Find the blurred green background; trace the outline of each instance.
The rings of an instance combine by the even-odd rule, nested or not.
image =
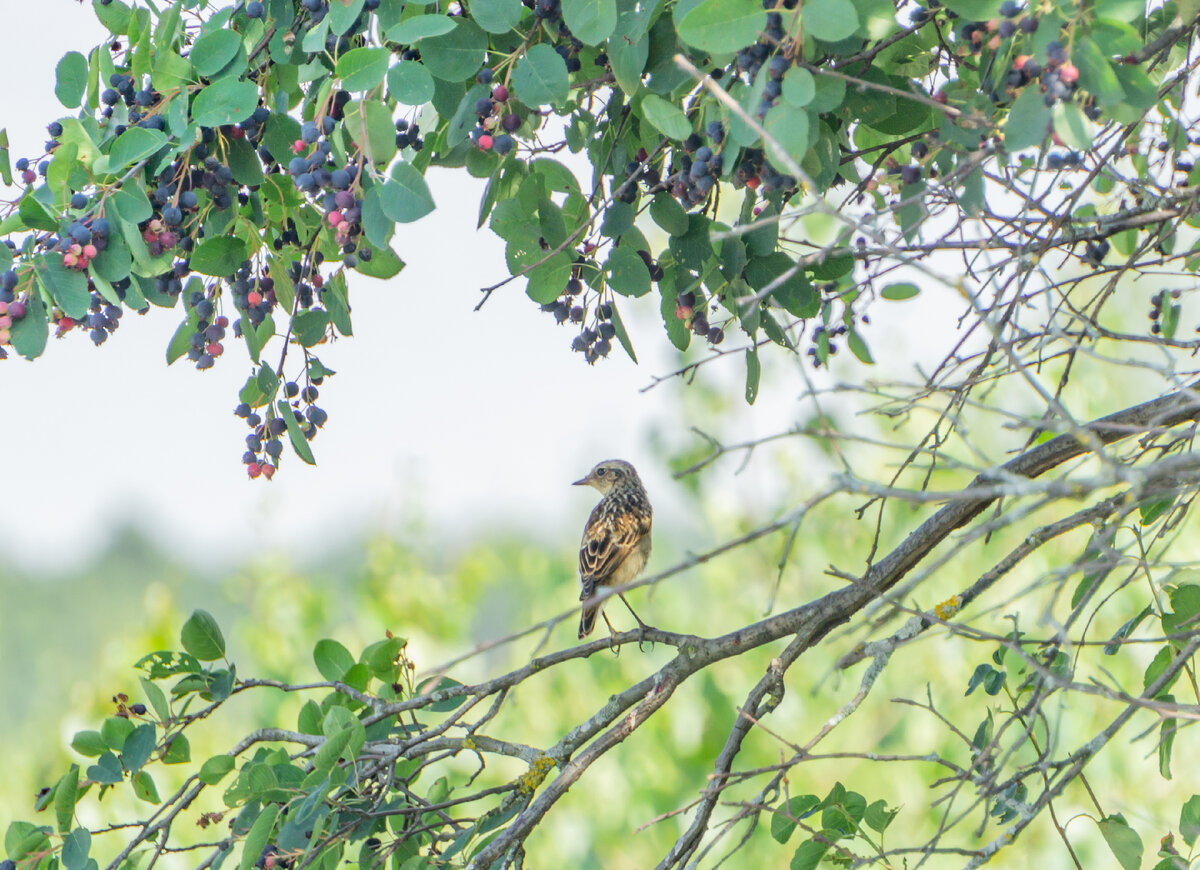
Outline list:
[[[408,640],[419,674],[472,648],[567,611],[577,599],[574,541],[544,541],[516,531],[453,544],[443,530],[419,528],[363,535],[356,543],[299,566],[283,553],[266,554],[230,571],[208,572],[177,560],[161,545],[127,526],[112,532],[108,547],[75,571],[51,576],[0,568],[0,690],[8,711],[0,719],[5,775],[0,781],[0,829],[13,819],[38,820],[33,798],[78,757],[67,748],[74,731],[95,727],[114,711],[117,692],[144,701],[132,664],[150,650],[178,648],[179,626],[195,607],[212,611],[224,630],[239,675],[300,683],[320,680],[311,653],[318,638],[335,637],[356,655],[388,630]],[[965,689],[975,667],[990,660],[996,646],[933,630],[900,650],[861,707],[814,749],[819,758],[795,767],[786,781],[787,795],[826,794],[836,781],[900,811],[882,844],[922,843],[944,822],[969,815],[940,845],[972,848],[1003,829],[971,807],[976,793],[936,782],[949,772],[927,759],[935,753],[961,766],[971,763],[970,746],[938,717],[895,699],[930,702],[968,738],[989,712],[1012,703]],[[689,681],[659,714],[587,773],[527,844],[535,866],[642,868],[654,866],[691,818],[682,812],[700,792],[744,698],[782,646],[776,645],[719,664]],[[633,595],[643,618],[667,629],[713,635],[761,618],[778,587],[776,611],[816,597],[840,584],[824,568],[858,571],[876,528],[872,517],[854,519],[862,497],[839,496],[806,518],[784,572],[777,571],[786,536],[777,533]],[[487,734],[541,746],[553,743],[617,692],[666,662],[673,650],[628,648],[555,667],[520,684]],[[877,612],[839,630],[789,671],[785,700],[746,744],[735,770],[774,765],[815,735],[856,693],[865,666],[839,672],[834,663],[863,640],[894,632],[902,618]],[[1149,857],[1159,838],[1177,825],[1179,806],[1197,787],[1189,763],[1194,734],[1185,728],[1175,746],[1177,776],[1169,781],[1157,773],[1155,716],[1144,712],[1088,769],[1089,783],[1108,814],[1121,812],[1141,835]],[[652,569],[659,570],[749,530],[795,505],[795,498],[777,494],[748,509],[731,504],[721,483],[737,472],[742,458],[729,456],[679,483],[694,511],[687,517],[658,516]],[[1034,635],[1049,633],[1037,623],[1079,578],[1045,579],[1080,553],[1090,532],[1086,528],[1041,550],[965,616],[984,632],[1011,632],[1014,612]],[[191,733],[194,761],[225,751],[251,728],[272,724],[293,728],[303,697],[270,691],[241,694]],[[1036,524],[1060,516],[1047,512],[955,557],[908,596],[909,603],[927,608],[965,588]],[[449,671],[464,683],[490,677],[526,662],[536,649],[558,649],[574,643],[575,620],[570,617],[552,630],[490,649]],[[778,493],[811,492],[816,468],[827,474],[826,443],[797,437],[755,455],[779,483]],[[1066,695],[1046,727],[1058,753],[1081,743],[1105,726],[1120,708],[1093,696]],[[1094,823],[1101,816],[1082,787],[1073,786],[1054,806],[1085,866],[1108,866],[1113,860]],[[1136,689],[1154,648],[1132,647],[1112,657],[1082,657],[1075,679],[1108,678]],[[80,805],[84,825],[144,816],[148,809],[124,786]],[[1047,867],[1071,866],[1047,815],[1021,838],[1021,856]],[[774,843],[766,816],[732,866],[784,866],[794,850]],[[1106,639],[1148,596],[1145,585],[1129,585],[1097,614],[1090,635]],[[932,509],[898,506],[883,513],[880,549],[895,543]],[[646,448],[672,467],[683,468],[706,454],[704,442],[672,446],[662,437]],[[890,459],[865,445],[842,445],[859,473],[887,471]],[[525,771],[518,761],[491,759],[481,782],[507,782]],[[719,817],[754,799],[762,778],[729,789]],[[961,485],[961,472],[937,471],[931,486]],[[465,755],[450,766],[464,783],[477,766]],[[722,400],[699,392],[690,401],[719,412]],[[189,812],[220,810],[219,789]],[[916,760],[871,762],[863,754],[914,756]],[[741,838],[740,828],[717,847],[721,854]],[[610,614],[620,628],[630,619],[618,605]],[[933,866],[959,866],[963,860],[941,857]],[[176,783],[158,781],[163,795]]]

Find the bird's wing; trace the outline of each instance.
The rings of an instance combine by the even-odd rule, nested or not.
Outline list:
[[[589,598],[594,594],[595,586],[604,584],[617,568],[637,547],[639,543],[650,531],[650,518],[627,512],[606,515],[594,513],[590,519],[581,544],[579,560],[582,589],[581,600]]]

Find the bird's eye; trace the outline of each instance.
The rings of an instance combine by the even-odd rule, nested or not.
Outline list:
[[[600,468],[596,470],[596,476],[601,477],[605,476],[607,470],[604,468]]]

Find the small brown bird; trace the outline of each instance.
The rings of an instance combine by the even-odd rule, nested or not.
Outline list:
[[[575,481],[573,485],[590,485],[602,493],[603,497],[591,513],[584,530],[579,553],[581,601],[591,598],[599,586],[622,586],[633,581],[646,565],[651,551],[652,509],[640,478],[631,463],[620,460],[608,460],[597,464],[585,478]],[[582,639],[593,631],[597,614],[602,611],[602,604],[592,604],[583,607],[577,636]],[[637,621],[642,632],[647,627],[629,604],[623,593],[618,593]],[[610,632],[616,634],[605,615]]]

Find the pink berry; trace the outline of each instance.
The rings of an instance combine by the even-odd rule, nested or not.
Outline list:
[[[9,303],[4,301],[0,301],[0,315],[4,315],[8,313],[9,309]]]
[[[257,291],[251,291],[247,297],[247,302],[252,307],[257,306],[262,303],[263,296]]]
[[[493,137],[488,134],[481,134],[478,140],[478,145],[481,150],[491,150],[493,143]]]
[[[220,356],[223,352],[223,347],[221,343],[217,342],[211,342],[206,347],[207,352],[214,357]]]
[[[261,475],[262,471],[262,463],[254,462],[247,465],[247,471],[250,478],[255,479]]]
[[[10,331],[7,329],[0,329],[0,345],[7,344],[10,340]]]
[[[86,244],[83,248],[82,254],[89,260],[96,258],[98,252],[96,248],[93,244]]]
[[[327,220],[330,225],[335,227],[345,221],[345,220],[342,214],[339,210],[333,210],[327,216]]]
[[[276,469],[272,465],[265,463],[260,463],[261,474],[268,480],[272,479]]]

